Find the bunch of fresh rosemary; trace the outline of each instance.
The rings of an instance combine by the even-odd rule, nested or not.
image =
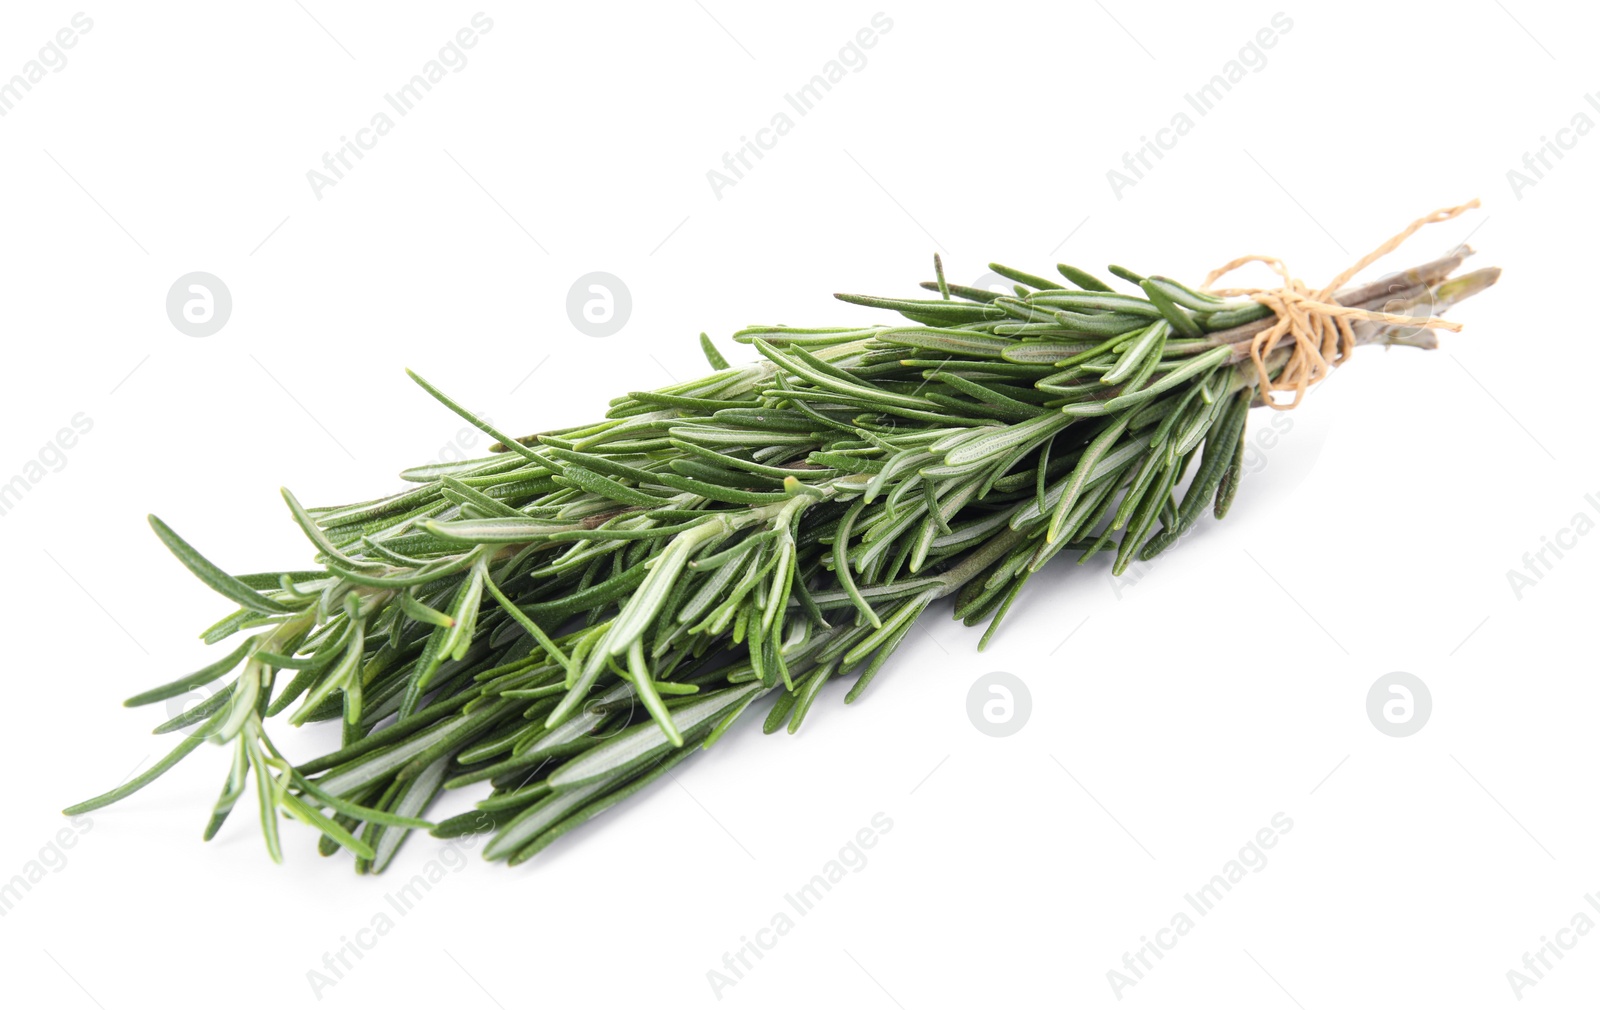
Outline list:
[[[991,620],[985,641],[1029,578],[1065,548],[1084,560],[1107,551],[1115,571],[1162,551],[1209,507],[1220,518],[1238,489],[1246,412],[1259,398],[1247,344],[1274,320],[1255,300],[1223,300],[1167,279],[1110,268],[1139,292],[1125,295],[1074,267],[1058,268],[1067,284],[993,265],[1016,285],[1011,295],[947,284],[936,260],[935,299],[903,300],[841,295],[845,301],[898,311],[910,325],[831,329],[753,327],[734,335],[760,352],[756,363],[731,367],[702,335],[714,373],[695,381],[615,399],[603,422],[512,440],[416,377],[441,402],[500,441],[490,457],[406,471],[416,489],[347,507],[306,509],[284,492],[292,516],[315,546],[317,569],[230,577],[153,516],[154,531],[192,572],[240,608],[203,633],[208,644],[243,635],[231,652],[206,668],[128,700],[138,706],[179,696],[234,672],[232,683],[155,732],[193,729],[168,757],[124,785],[67,811],[90,811],[143,788],[208,739],[232,747],[232,761],[204,836],[213,836],[253,779],[269,854],[279,860],[279,811],[318,829],[323,853],[351,849],[361,871],[381,872],[411,829],[446,835],[493,830],[485,855],[517,864],[711,744],[757,701],[768,700],[765,730],[796,729],[829,679],[854,676],[846,701],[859,697],[924,610],[947,595],[966,624]],[[1337,295],[1343,305],[1435,313],[1493,283],[1497,270],[1450,278],[1466,251]],[[284,712],[291,724],[342,719],[343,747],[296,767],[271,742],[265,721]],[[493,787],[476,811],[433,825],[421,818],[440,791],[482,782]],[[1367,321],[1354,324],[1356,343],[1433,345],[1433,332]],[[1291,350],[1268,347],[1265,367],[1275,375]]]

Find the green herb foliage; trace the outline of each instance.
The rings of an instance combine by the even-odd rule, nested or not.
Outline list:
[[[281,859],[277,825],[284,813],[317,829],[324,853],[348,849],[362,872],[381,872],[412,829],[444,836],[491,830],[486,855],[518,864],[716,740],[759,701],[769,702],[765,730],[796,732],[829,679],[851,678],[846,700],[857,699],[924,611],[947,595],[966,624],[998,623],[1029,578],[1064,549],[1084,560],[1106,552],[1115,573],[1166,548],[1211,505],[1220,516],[1238,485],[1244,424],[1256,377],[1231,329],[1262,319],[1266,310],[1132,273],[1138,293],[1121,294],[1082,270],[1061,266],[1064,284],[994,265],[1017,285],[1011,295],[928,281],[932,299],[840,298],[900,313],[906,323],[865,328],[751,327],[734,335],[759,354],[753,363],[730,366],[702,335],[714,372],[698,380],[616,398],[598,423],[513,440],[414,375],[432,396],[501,442],[487,458],[407,470],[414,490],[340,508],[305,508],[286,491],[288,510],[315,547],[315,569],[230,577],[152,515],[150,524],[185,567],[240,608],[203,633],[208,643],[243,636],[225,659],[127,702],[146,705],[234,675],[207,703],[157,729],[199,726],[154,768],[68,812],[91,811],[140,790],[208,739],[230,747],[231,762],[204,834],[211,838],[252,785],[269,854]],[[270,740],[267,721],[285,713],[289,724],[340,720],[342,747],[294,766]],[[492,791],[473,812],[435,825],[421,818],[440,791],[486,782]]]

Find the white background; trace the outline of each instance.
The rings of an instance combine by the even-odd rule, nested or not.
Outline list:
[[[9,1006],[447,1005],[718,1005],[706,975],[880,811],[893,830],[719,1002],[750,1007],[1116,1006],[1108,974],[1281,811],[1293,830],[1120,1001],[1147,1007],[1512,1006],[1507,971],[1572,920],[1599,885],[1593,624],[1600,537],[1587,536],[1518,600],[1506,576],[1581,513],[1600,520],[1590,378],[1600,364],[1589,311],[1600,136],[1585,135],[1519,199],[1506,173],[1588,106],[1596,18],[1576,5],[1516,0],[1434,4],[922,4],[881,8],[892,24],[851,73],[720,200],[705,177],[880,10],[854,3],[507,4],[454,71],[319,200],[305,175],[473,18],[475,5],[125,3],[84,11],[94,26],[0,121],[0,329],[5,349],[0,481],[20,473],[80,411],[94,426],[0,521],[7,623],[0,881],[47,855],[52,869],[0,918],[0,966]],[[405,378],[408,365],[505,427],[528,432],[597,418],[609,397],[704,370],[695,340],[754,322],[861,323],[881,317],[829,299],[833,290],[909,294],[941,250],[953,281],[975,280],[992,258],[1043,273],[1058,259],[1098,271],[1109,261],[1189,279],[1242,252],[1278,253],[1315,285],[1423,212],[1475,196],[1485,209],[1422,233],[1391,264],[1424,261],[1468,237],[1503,283],[1452,313],[1468,327],[1437,352],[1362,350],[1256,459],[1232,513],[1131,579],[1063,560],[1032,582],[992,648],[936,610],[855,707],[831,689],[796,738],[736,732],[680,773],[514,871],[473,859],[449,875],[319,1000],[307,976],[443,845],[417,836],[386,877],[358,878],[291,825],[284,867],[269,864],[246,807],[209,846],[198,839],[226,762],[209,747],[51,852],[63,805],[107,788],[174,742],[146,732],[163,713],[120,709],[119,699],[208,661],[194,634],[230,608],[180,569],[145,526],[153,511],[233,572],[305,565],[309,550],[276,494],[281,483],[312,505],[366,499],[398,488],[397,471],[443,453],[462,427]],[[968,688],[990,670],[1012,671],[1030,685],[1032,720],[1007,740],[980,735],[964,714]],[[181,335],[164,314],[167,287],[194,269],[222,277],[235,303],[226,327],[206,339]],[[617,336],[586,338],[567,319],[567,288],[594,269],[623,278],[634,312]],[[1398,669],[1431,687],[1434,714],[1414,737],[1382,736],[1364,712],[1368,687]],[[46,1],[0,13],[0,79],[20,71],[79,9]],[[1567,1007],[1600,988],[1600,936],[1588,935],[1521,997],[1528,1006]],[[1206,117],[1183,102],[1283,10],[1293,27]],[[1195,127],[1119,200],[1105,173],[1181,110]],[[278,733],[295,756],[325,749],[327,733]]]

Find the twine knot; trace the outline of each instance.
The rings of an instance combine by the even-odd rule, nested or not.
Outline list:
[[[1333,299],[1335,292],[1366,267],[1397,249],[1406,239],[1426,225],[1446,221],[1481,205],[1476,198],[1459,206],[1437,210],[1418,219],[1353,264],[1319,290],[1314,290],[1292,275],[1280,258],[1257,255],[1240,256],[1208,274],[1200,290],[1222,297],[1249,297],[1271,309],[1278,319],[1273,326],[1253,336],[1249,351],[1256,370],[1262,399],[1274,409],[1289,410],[1298,405],[1308,388],[1324,379],[1349,356],[1356,343],[1351,320],[1364,320],[1413,327],[1459,331],[1462,325],[1432,316],[1422,319],[1342,305]],[[1284,282],[1281,287],[1212,289],[1211,285],[1230,272],[1253,261],[1268,265]],[[1285,334],[1292,338],[1291,354],[1275,381],[1269,376],[1265,357]],[[1278,403],[1272,393],[1293,392],[1293,401]]]

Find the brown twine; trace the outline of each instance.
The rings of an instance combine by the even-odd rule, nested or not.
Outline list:
[[[1222,297],[1249,297],[1275,311],[1277,323],[1252,337],[1249,351],[1258,374],[1261,397],[1273,409],[1288,410],[1298,405],[1308,388],[1324,379],[1349,356],[1356,343],[1350,320],[1361,320],[1458,332],[1462,325],[1435,317],[1422,319],[1341,305],[1333,300],[1334,293],[1365,268],[1390,253],[1425,225],[1446,221],[1480,205],[1476,198],[1462,205],[1438,210],[1418,219],[1338,275],[1323,288],[1315,292],[1290,274],[1282,259],[1258,255],[1241,256],[1208,274],[1200,289]],[[1285,281],[1282,287],[1211,289],[1216,280],[1251,261],[1266,264]],[[1292,354],[1275,381],[1269,377],[1264,356],[1285,333],[1293,339]],[[1277,402],[1271,394],[1291,390],[1295,397],[1288,403]]]

